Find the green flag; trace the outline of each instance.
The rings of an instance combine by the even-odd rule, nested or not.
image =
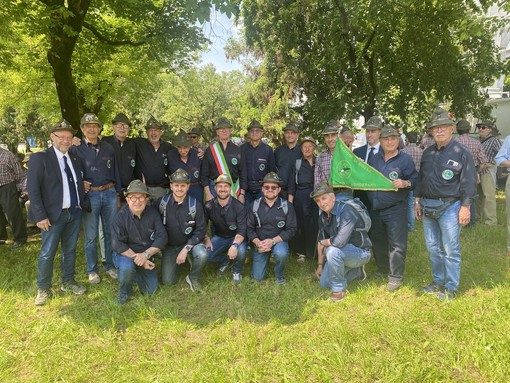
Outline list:
[[[392,186],[392,182],[382,174],[356,156],[338,137],[332,159],[329,183],[334,187],[344,187],[353,189],[366,190],[394,191],[398,190]]]

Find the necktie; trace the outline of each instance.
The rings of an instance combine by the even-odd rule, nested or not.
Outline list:
[[[78,206],[78,200],[74,178],[70,168],[67,162],[67,157],[65,156],[63,157],[64,161],[65,171],[68,184],[69,188],[71,203],[71,210],[75,210]]]
[[[372,147],[371,147],[369,151],[368,157],[366,162],[370,164],[374,156],[374,149],[376,148]]]

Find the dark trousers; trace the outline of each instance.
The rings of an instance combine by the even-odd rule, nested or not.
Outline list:
[[[298,189],[295,194],[293,204],[295,209],[298,229],[296,234],[291,242],[291,247],[294,252],[306,255],[307,258],[313,258],[317,241],[318,227],[318,219],[319,215],[318,208],[314,200],[310,198],[310,194],[313,188],[305,189]]]
[[[15,182],[10,183],[2,186],[0,186],[0,215],[6,214],[5,215],[13,231],[14,241],[21,242],[25,242],[27,239],[26,224],[19,201],[19,194]],[[0,239],[7,239],[7,234],[5,230],[5,220],[1,219],[0,224],[4,223],[3,227],[0,230]]]
[[[378,271],[382,273],[388,273],[390,278],[399,279],[403,278],[407,248],[407,239],[408,235],[407,224],[407,200],[398,204],[385,209],[377,210],[372,210],[370,214],[372,221],[372,227],[369,234],[373,244],[373,251]]]

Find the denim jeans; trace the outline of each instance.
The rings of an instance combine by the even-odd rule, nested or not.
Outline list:
[[[434,285],[442,286],[451,291],[457,291],[460,280],[461,260],[460,245],[459,238],[461,227],[459,223],[458,216],[461,204],[457,201],[448,207],[438,220],[425,216],[423,218],[424,236],[430,259]]]
[[[133,259],[114,252],[113,255],[113,259],[115,266],[118,270],[119,292],[119,300],[125,299],[132,295],[133,291],[133,286],[135,282],[137,282],[140,293],[152,295],[157,290],[158,282],[157,272],[155,268],[151,270],[147,270],[142,267],[135,265]]]
[[[327,247],[325,253],[325,263],[320,280],[321,287],[331,289],[333,293],[340,292],[347,288],[347,283],[355,279],[361,275],[361,267],[367,263],[370,259],[370,251],[362,249],[348,243],[344,247],[340,248],[332,246]]]
[[[269,256],[272,255],[275,261],[274,273],[277,280],[284,280],[284,273],[289,253],[288,243],[284,241],[285,242],[280,242],[274,245],[271,252],[259,253],[255,246],[253,251],[252,274],[252,278],[258,281],[265,279],[267,268],[269,261]]]
[[[53,269],[54,259],[60,242],[62,251],[61,260],[62,282],[65,283],[71,282],[75,277],[75,271],[76,249],[82,216],[82,210],[77,210],[72,213],[67,210],[62,210],[62,212],[57,220],[51,223],[49,231],[41,231],[42,242],[41,243],[41,248],[38,260],[38,273],[37,284],[39,289],[50,289],[52,284]]]
[[[414,205],[414,191],[410,190],[408,195],[408,199],[407,203],[408,211],[407,215],[408,217],[408,231],[413,233],[415,224]]]
[[[162,283],[165,285],[172,285],[177,283],[179,275],[180,265],[175,262],[179,253],[186,245],[179,245],[177,246],[168,246],[163,250],[162,267]],[[188,259],[191,263],[191,267],[189,275],[191,280],[199,280],[201,273],[207,262],[207,251],[204,244],[201,243],[194,246],[191,252],[191,259],[189,258],[190,254],[188,254]]]
[[[234,237],[225,238],[218,236],[214,236],[210,239],[214,250],[207,249],[208,263],[218,263],[222,266],[227,265],[229,261],[227,254],[228,251],[233,242]],[[233,273],[242,273],[247,253],[247,245],[245,240],[238,246],[238,254],[233,264],[232,269]]]
[[[98,273],[98,244],[99,222],[101,218],[104,236],[105,258],[105,269],[108,270],[114,268],[112,259],[111,240],[111,229],[114,217],[117,211],[117,196],[114,188],[102,191],[89,191],[88,196],[91,206],[91,212],[85,212],[83,216],[84,235],[85,253],[87,265],[87,274]]]

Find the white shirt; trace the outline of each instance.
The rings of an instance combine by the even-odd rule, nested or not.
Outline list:
[[[73,175],[74,180],[76,189],[76,193],[79,203],[79,198],[78,189],[76,184],[77,180],[76,174],[72,165],[72,162],[68,154],[69,153],[64,154],[54,147],[53,147],[59,163],[62,178],[63,182],[62,184],[63,188],[63,195],[62,208],[66,209],[71,207],[71,201],[69,188],[69,184],[67,181],[67,175],[65,171],[65,165],[63,157],[65,156],[67,158],[67,162],[70,168]]]
[[[380,148],[380,144],[379,142],[374,146],[369,146],[371,145],[367,144],[367,150],[365,158],[365,162],[368,162],[368,157],[370,153],[370,151],[372,147],[374,148],[373,153],[374,155],[377,154]]]

